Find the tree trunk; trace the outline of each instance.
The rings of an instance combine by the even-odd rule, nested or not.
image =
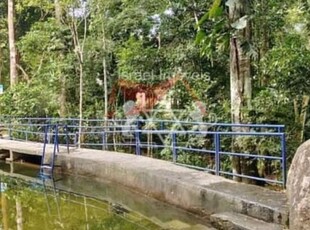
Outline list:
[[[109,105],[108,86],[108,79],[107,60],[107,56],[108,52],[107,47],[106,33],[105,29],[106,23],[106,19],[105,15],[106,13],[106,9],[100,9],[100,5],[98,3],[97,7],[98,11],[104,11],[101,13],[102,17],[101,21],[102,43],[104,53],[102,62],[103,72],[104,82],[103,80],[104,94],[104,126],[106,131],[108,130],[107,125],[108,127]],[[105,135],[105,143],[109,142],[108,141],[108,135]]]
[[[80,81],[79,86],[79,131],[78,148],[81,148],[82,141],[83,139],[82,135],[83,115],[83,75],[84,71],[83,70],[83,66],[82,62],[80,62],[79,67],[79,73],[80,73],[79,77]]]
[[[104,85],[104,117],[105,123],[104,121],[105,130],[107,130],[108,122],[108,92],[107,71],[106,54],[107,53],[106,46],[106,42],[105,31],[103,23],[102,24],[102,31],[103,35],[102,36],[103,48],[105,53],[104,55],[102,65],[103,63],[103,67]],[[107,134],[105,137],[105,143],[107,143]]]
[[[104,56],[103,63],[104,79],[104,110],[105,108],[104,116],[106,122],[108,118],[108,93],[107,72],[106,58]],[[104,125],[107,126],[107,124]]]
[[[59,1],[60,0],[54,0],[55,12],[55,17],[58,22],[61,22],[62,13],[62,9],[60,4]]]
[[[302,98],[301,103],[299,102],[298,98],[295,98],[294,101],[294,105],[295,121],[299,126],[300,124],[300,132],[298,136],[298,138],[301,144],[304,140],[304,135],[306,123],[307,114],[308,106],[309,108],[310,97],[306,95],[305,94]]]
[[[83,131],[82,127],[83,121],[83,100],[84,80],[84,51],[85,43],[87,35],[87,16],[85,13],[84,18],[84,27],[83,40],[81,44],[78,32],[77,23],[74,18],[72,18],[71,31],[73,39],[75,53],[79,64],[79,115],[79,123],[78,148],[80,148],[83,139],[83,135],[82,131]]]
[[[299,121],[299,113],[298,102],[298,98],[294,98],[293,102],[294,104],[294,108],[295,122],[298,123]]]
[[[60,92],[59,99],[60,109],[59,113],[60,117],[65,117],[66,113],[66,76],[64,75],[62,70],[60,66],[59,66],[57,71],[59,79],[60,87]],[[59,0],[54,0],[55,13],[55,17],[58,24],[61,25],[62,23],[61,18],[62,20],[62,8],[59,2]],[[60,53],[60,61],[63,61],[64,57],[64,55],[61,50]]]
[[[240,124],[245,122],[244,109],[250,109],[251,105],[252,84],[251,75],[250,59],[244,51],[241,46],[241,41],[250,41],[250,27],[248,21],[246,27],[239,30],[231,37],[230,42],[230,80],[231,102],[231,119],[232,123]],[[245,13],[247,6],[246,1],[240,0],[229,1],[229,18],[231,23],[235,22],[245,15]],[[244,168],[242,164],[247,164],[244,160],[241,161],[240,157],[232,157],[232,168],[234,174],[242,174],[242,168]],[[244,128],[234,127],[232,131],[237,132],[245,131]],[[237,145],[233,139],[233,152],[235,148],[240,149]],[[241,181],[240,177],[234,176],[234,180]]]
[[[59,116],[63,118],[64,117],[66,116],[66,79],[65,75],[62,74],[60,70],[60,82],[61,86],[59,98],[60,107]]]
[[[14,0],[8,0],[8,33],[9,41],[10,61],[10,86],[12,87],[16,85],[18,81],[17,70],[17,54],[15,40],[15,30],[14,26],[15,12],[14,8],[15,4],[14,5]]]
[[[104,130],[107,131],[108,131],[108,93],[107,72],[106,57],[104,57],[103,60],[104,84],[104,117]],[[106,134],[104,138],[105,138],[105,143],[109,142],[108,141],[108,135]],[[104,42],[104,48],[106,48],[105,45],[105,38],[103,38]],[[106,148],[106,146],[104,146],[104,151]]]
[[[301,112],[300,119],[301,127],[300,140],[301,144],[304,140],[304,135],[306,123],[307,113],[308,108],[309,104],[310,97],[304,95],[303,98]]]
[[[0,84],[2,84],[2,73],[4,64],[3,61],[4,63],[3,58],[3,53],[1,47],[0,49]]]

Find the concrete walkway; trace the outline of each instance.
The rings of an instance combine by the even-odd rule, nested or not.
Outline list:
[[[30,155],[42,156],[43,144],[44,143],[33,142],[19,141],[4,139],[0,139],[0,150],[7,150],[14,153],[20,153]],[[52,144],[47,144],[46,147],[46,151],[47,155],[52,153],[54,149],[54,145]],[[60,145],[59,149],[60,153],[67,153],[67,148]],[[12,158],[11,155],[10,158]]]
[[[67,173],[92,177],[101,178],[105,180],[113,181],[134,189],[142,193],[177,206],[195,213],[206,215],[218,214],[217,216],[224,216],[220,213],[232,213],[241,214],[253,218],[267,222],[271,223],[280,224],[284,227],[288,222],[288,210],[286,197],[284,192],[278,192],[269,190],[262,187],[237,183],[227,179],[209,174],[209,173],[178,166],[170,162],[132,155],[105,151],[85,149],[79,149],[77,150],[71,150],[69,155],[63,151],[57,157],[57,164],[61,165],[63,170]],[[12,141],[4,140],[0,139],[0,149],[9,149],[21,153],[31,154],[31,148],[39,155],[38,146],[27,142],[16,144]],[[230,215],[224,214],[225,218],[230,218]],[[273,229],[283,229],[275,226]]]

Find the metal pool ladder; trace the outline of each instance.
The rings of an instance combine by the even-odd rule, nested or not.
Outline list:
[[[53,170],[54,172],[56,153],[60,152],[59,151],[59,126],[58,124],[54,125],[47,124],[45,127],[44,140],[44,144],[42,154],[40,170],[40,173],[39,173],[41,177],[53,177]],[[53,145],[53,149],[52,154],[47,154],[47,144],[50,144],[50,131],[52,135]]]

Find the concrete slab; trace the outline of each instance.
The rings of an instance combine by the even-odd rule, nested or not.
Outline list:
[[[215,213],[231,211],[244,214],[269,222],[286,225],[288,221],[288,210],[286,197],[284,192],[278,192],[269,190],[262,187],[237,183],[227,179],[209,174],[209,173],[178,166],[170,162],[132,155],[105,151],[100,151],[84,149],[80,149],[71,154],[62,154],[58,156],[59,162],[68,173],[92,176],[107,179],[122,184],[159,199],[183,208],[192,212],[209,215]]]
[[[16,141],[14,140],[0,139],[0,150],[7,150],[12,152],[17,153],[32,155],[40,156],[42,155],[43,147],[43,143],[35,142]],[[54,146],[55,145],[49,144],[46,147],[46,152],[47,154],[51,154],[53,152]],[[65,153],[67,152],[67,148],[62,146],[60,146],[60,152]]]

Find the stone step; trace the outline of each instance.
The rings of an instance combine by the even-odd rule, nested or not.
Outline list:
[[[217,210],[215,210],[211,207],[206,210],[213,210],[213,213],[232,212],[238,213],[268,222],[282,225],[284,226],[288,224],[288,219],[289,215],[286,195],[284,191],[274,191],[263,187],[240,183],[219,183],[206,187],[206,191],[205,198],[210,196],[217,201]],[[213,200],[208,200],[209,204]]]
[[[224,213],[219,213],[211,215],[210,219],[213,226],[218,229],[221,230],[281,230],[285,229],[285,227],[281,225],[272,223],[268,223],[242,214],[230,212],[222,212]]]

